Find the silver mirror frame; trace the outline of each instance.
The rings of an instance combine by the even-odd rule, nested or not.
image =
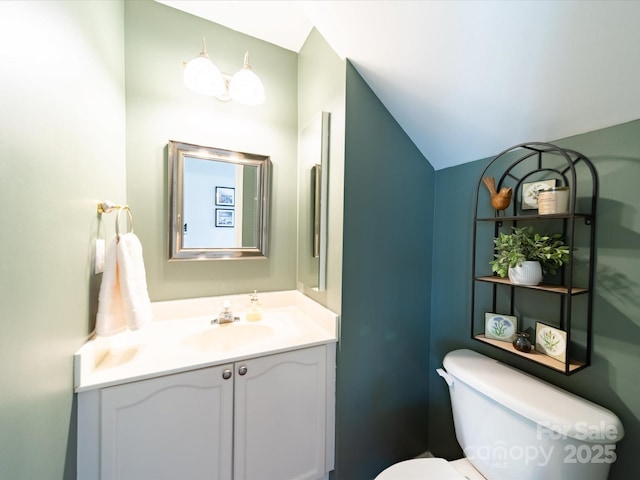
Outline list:
[[[176,261],[246,259],[262,259],[267,258],[271,160],[269,156],[226,150],[217,148],[200,146],[171,140],[168,144],[169,210],[169,261]],[[183,223],[184,193],[184,156],[195,158],[257,167],[259,209],[257,213],[257,226],[258,230],[257,243],[256,247],[210,248],[205,247],[191,248],[184,247],[182,227]]]

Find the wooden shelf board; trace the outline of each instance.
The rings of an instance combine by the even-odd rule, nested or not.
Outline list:
[[[529,353],[524,353],[515,349],[511,343],[487,338],[482,334],[473,336],[475,339],[494,346],[503,350],[505,350],[527,359],[565,373],[565,365],[561,362],[548,356],[536,351],[533,346],[532,349]],[[569,372],[575,371],[585,365],[584,363],[573,360],[569,360]]]
[[[572,214],[568,212],[567,213],[557,214],[547,214],[543,215],[537,214],[528,214],[505,216],[479,217],[475,220],[482,222],[492,222],[515,221],[540,220],[559,218],[570,218],[572,217],[589,219],[593,215],[586,213],[578,213]]]
[[[567,287],[547,284],[541,284],[533,286],[521,285],[515,285],[511,283],[509,279],[496,276],[482,276],[480,277],[476,277],[476,280],[481,281],[500,284],[509,286],[513,286],[521,288],[526,288],[550,292],[564,294],[568,293]],[[571,294],[574,295],[588,292],[587,288],[572,287]]]

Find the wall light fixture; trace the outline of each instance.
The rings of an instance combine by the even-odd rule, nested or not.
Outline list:
[[[206,51],[206,41],[203,36],[203,46],[200,54],[185,65],[184,70],[184,82],[185,86],[196,93],[214,97],[221,101],[233,100],[244,105],[259,105],[265,102],[265,91],[261,80],[253,71],[249,63],[249,53],[245,52],[243,68],[232,76],[222,73],[211,60]]]

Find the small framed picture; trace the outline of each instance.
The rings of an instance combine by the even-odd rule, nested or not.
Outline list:
[[[566,331],[561,330],[547,325],[537,321],[536,326],[536,336],[535,340],[536,350],[564,363],[566,360]]]
[[[522,186],[522,202],[521,206],[522,210],[538,209],[538,195],[540,191],[551,188],[556,186],[556,179],[551,179],[549,180],[544,180],[528,183],[524,183]]]
[[[486,338],[499,340],[507,342],[512,342],[516,336],[518,322],[517,317],[495,313],[485,313],[485,336]]]
[[[232,209],[215,209],[215,227],[235,227],[235,211]]]
[[[218,206],[235,206],[235,189],[231,187],[225,187],[215,186],[215,204]]]

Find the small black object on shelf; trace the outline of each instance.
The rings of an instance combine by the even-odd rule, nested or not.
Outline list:
[[[525,332],[516,332],[516,337],[513,342],[513,345],[515,349],[524,353],[528,353],[531,351],[532,345],[529,339],[529,334]]]

